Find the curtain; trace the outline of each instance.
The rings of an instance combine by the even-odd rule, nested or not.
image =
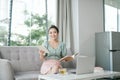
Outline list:
[[[67,48],[71,48],[71,50],[74,49],[73,40],[73,33],[72,29],[73,31],[72,26],[72,18],[71,14],[72,16],[71,11],[71,0],[57,0],[57,25],[60,31],[59,36],[60,40],[64,42],[65,44],[66,42],[66,46]]]

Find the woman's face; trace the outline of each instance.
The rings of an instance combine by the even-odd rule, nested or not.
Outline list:
[[[51,28],[49,31],[49,38],[54,40],[58,39],[58,33],[56,29],[55,28]]]

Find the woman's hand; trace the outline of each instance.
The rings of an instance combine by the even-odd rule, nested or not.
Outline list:
[[[39,51],[40,55],[44,55],[45,53],[45,51],[41,50]]]
[[[41,50],[39,52],[40,56],[40,60],[44,60],[45,58],[44,59],[45,53],[45,51]]]

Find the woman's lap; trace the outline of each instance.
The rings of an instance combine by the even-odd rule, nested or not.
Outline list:
[[[44,61],[41,67],[41,72],[40,70],[41,74],[51,74],[52,73],[53,74],[58,72],[59,68],[61,68],[62,67],[60,62],[57,60],[48,60]]]

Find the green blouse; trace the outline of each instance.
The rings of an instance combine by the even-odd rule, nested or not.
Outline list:
[[[63,42],[59,42],[59,44],[57,48],[55,48],[51,47],[47,41],[46,40],[43,44],[43,46],[45,46],[48,50],[50,52],[46,55],[46,59],[57,59],[57,60],[65,56],[66,56],[66,46]]]

